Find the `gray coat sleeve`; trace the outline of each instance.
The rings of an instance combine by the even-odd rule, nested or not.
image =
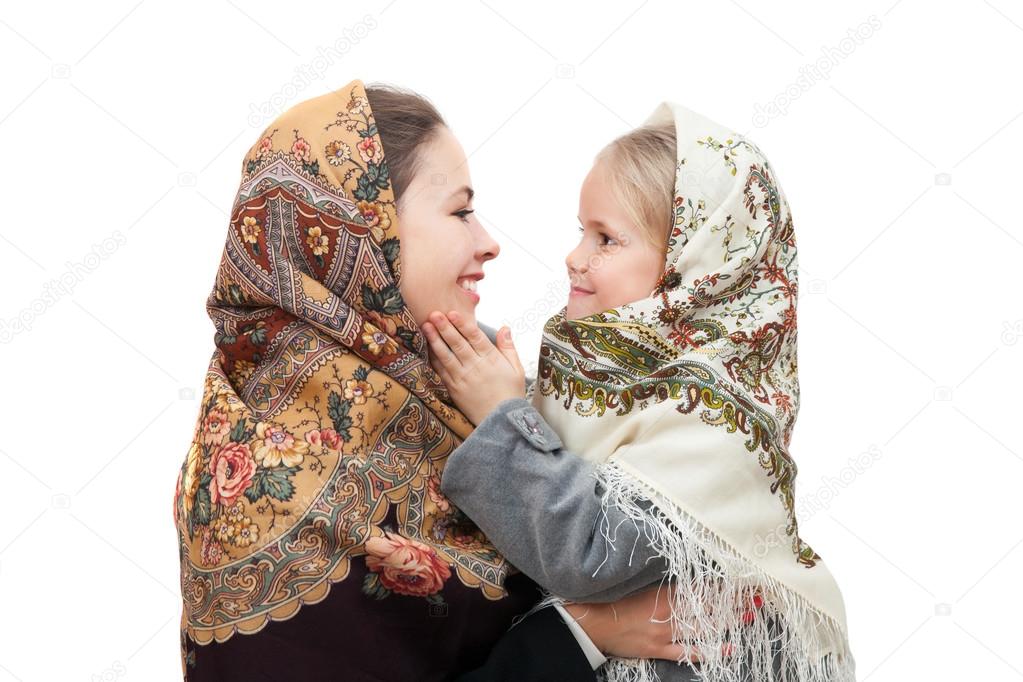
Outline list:
[[[448,458],[441,480],[441,490],[480,527],[513,565],[554,594],[575,601],[614,601],[662,579],[666,569],[666,562],[649,548],[640,527],[615,508],[601,509],[602,488],[593,476],[595,465],[564,449],[560,438],[527,400],[519,398],[503,401]],[[616,529],[613,548],[604,537],[602,515],[607,513],[606,527]]]

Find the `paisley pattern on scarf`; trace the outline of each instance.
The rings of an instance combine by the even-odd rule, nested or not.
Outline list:
[[[478,530],[440,494],[438,482],[447,457],[471,430],[471,424],[451,405],[441,382],[426,360],[425,343],[399,292],[400,263],[395,204],[380,136],[362,82],[354,81],[343,89],[296,105],[278,117],[246,155],[220,266],[206,307],[216,327],[216,348],[206,373],[199,417],[174,493],[174,517],[179,537],[183,602],[182,636],[201,644],[256,632],[272,620],[290,619],[303,606],[324,600],[332,584],[346,579],[355,561],[365,562],[364,598],[378,600],[396,592],[441,604],[453,581],[495,600],[504,597],[509,565]]]
[[[798,406],[796,363],[796,306],[798,278],[795,238],[788,206],[774,180],[768,162],[752,142],[736,138],[718,142],[711,136],[691,139],[697,150],[719,157],[724,171],[734,176],[741,165],[746,180],[741,189],[745,214],[720,216],[720,223],[705,227],[707,198],[692,199],[698,188],[681,186],[673,201],[675,209],[668,246],[666,267],[651,298],[576,320],[565,320],[564,309],[546,322],[540,358],[537,389],[583,416],[600,416],[610,409],[620,416],[665,400],[678,401],[677,412],[688,415],[701,408],[703,422],[746,436],[745,448],[755,455],[787,513],[793,552],[802,564],[812,568],[820,556],[798,537],[793,484],[798,467],[787,451]],[[699,227],[715,235],[716,258],[702,257],[718,266],[710,272],[679,272],[682,250]],[[679,161],[679,177],[686,179],[684,158]]]
[[[737,661],[748,660],[754,679],[769,679],[783,669],[782,679],[816,682],[854,679],[855,662],[849,650],[842,593],[822,558],[799,536],[795,505],[796,464],[788,450],[799,406],[796,312],[798,293],[797,252],[790,209],[771,166],[755,144],[683,106],[664,102],[646,123],[674,125],[677,141],[674,195],[663,271],[649,297],[572,321],[561,311],[545,324],[532,402],[569,448],[596,464],[595,474],[604,505],[643,527],[643,537],[668,563],[667,577],[676,588],[668,598],[674,632],[701,652],[701,680],[732,680],[743,674]],[[650,661],[613,659],[601,669],[602,680],[656,680]],[[760,621],[745,625],[737,615],[751,595],[763,593],[766,613],[783,625],[781,638]],[[739,641],[745,656],[721,657],[722,643]],[[605,518],[596,520],[610,546],[616,531]]]

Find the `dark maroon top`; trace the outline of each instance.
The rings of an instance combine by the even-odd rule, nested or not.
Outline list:
[[[344,680],[348,682],[442,681],[481,666],[498,641],[507,632],[515,616],[526,613],[540,597],[538,586],[521,572],[508,577],[505,584],[509,595],[499,600],[488,600],[480,590],[464,586],[454,574],[443,587],[444,604],[433,604],[422,598],[393,593],[379,600],[361,589],[367,570],[364,557],[354,558],[349,576],[332,586],[326,599],[316,604],[304,604],[291,619],[270,622],[255,634],[235,634],[225,642],[198,645],[184,634],[185,678],[188,682],[239,680],[246,682],[292,680]],[[577,644],[575,652],[567,651],[565,655],[582,656]]]

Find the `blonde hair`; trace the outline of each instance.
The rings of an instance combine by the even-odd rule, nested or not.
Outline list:
[[[616,195],[619,204],[656,248],[665,248],[673,221],[673,208],[676,174],[676,153],[677,147],[675,125],[670,123],[639,127],[612,141],[596,156],[595,163],[603,163],[606,177]]]

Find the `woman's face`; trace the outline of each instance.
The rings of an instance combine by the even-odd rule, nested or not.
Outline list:
[[[420,149],[420,166],[398,203],[401,270],[400,291],[409,309],[420,327],[432,311],[457,311],[467,320],[475,322],[475,309],[480,299],[476,290],[477,282],[483,278],[483,263],[498,256],[500,248],[473,214],[473,191],[465,154],[455,136],[446,127],[438,130],[431,142]]]
[[[581,238],[575,249],[569,253],[565,260],[572,285],[566,311],[566,319],[577,319],[649,297],[665,267],[665,252],[654,245],[616,202],[602,166],[598,161],[586,178],[580,192],[579,215]]]

